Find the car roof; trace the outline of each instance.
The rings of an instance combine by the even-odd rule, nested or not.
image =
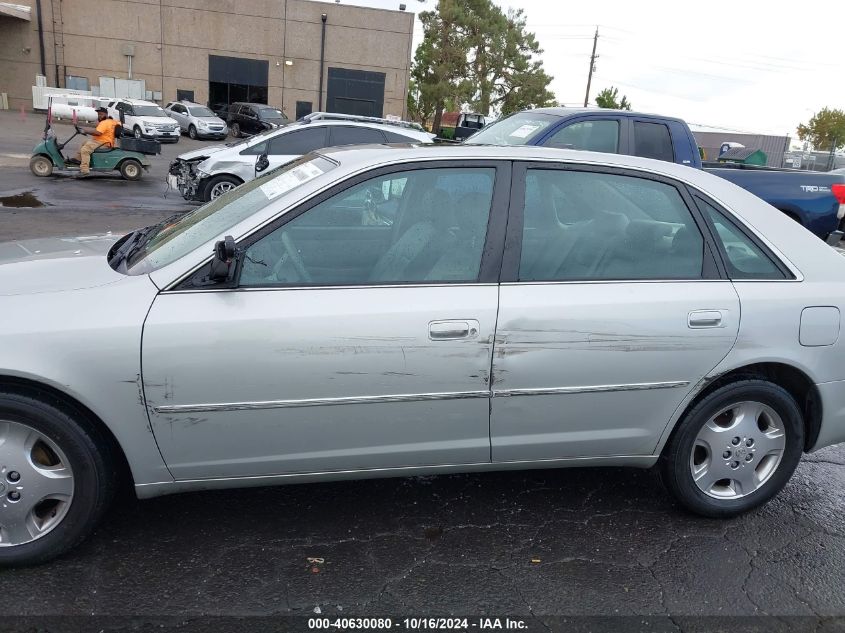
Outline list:
[[[278,110],[282,109],[274,106],[262,103],[252,102],[233,102],[229,105],[243,105],[256,107],[273,109]]]
[[[635,112],[627,110],[598,108],[592,107],[545,107],[522,111],[514,114],[538,113],[559,116],[569,116],[582,113],[610,113],[618,115],[652,118],[658,118],[664,120],[681,121],[675,117],[671,117],[652,113]]]
[[[182,105],[188,107],[207,107],[202,104],[194,102],[187,101],[181,100],[183,101],[174,101],[167,104],[168,106],[175,105]]]
[[[279,134],[288,133],[300,129],[307,129],[317,127],[329,127],[333,126],[354,127],[371,128],[400,135],[410,138],[431,138],[431,134],[427,132],[422,131],[412,128],[400,127],[386,123],[338,119],[321,119],[312,121],[297,121],[276,130]]]
[[[134,105],[148,105],[157,106],[158,104],[154,102],[145,100],[134,99],[126,98],[118,98],[113,99],[116,101],[120,101]]]

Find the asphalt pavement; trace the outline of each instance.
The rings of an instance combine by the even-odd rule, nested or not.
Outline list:
[[[186,494],[141,502],[125,494],[87,542],[61,559],[40,567],[0,571],[0,630],[62,631],[117,630],[272,630],[288,616],[341,617],[381,614],[413,616],[481,615],[522,617],[529,630],[845,631],[845,445],[806,455],[785,490],[764,508],[730,521],[705,520],[683,512],[667,497],[654,471],[618,469],[572,469],[376,480]],[[171,156],[199,144],[184,138],[156,159],[152,171],[136,184],[102,176],[83,181],[66,178],[39,179],[28,173],[28,154],[43,124],[33,116],[22,122],[17,113],[0,113],[0,198],[49,206],[0,208],[0,239],[126,231],[190,207],[172,192],[165,198],[164,176]],[[759,623],[730,616],[779,616]],[[297,630],[307,630],[307,620],[295,620]],[[613,616],[602,621],[578,616]]]
[[[119,234],[154,223],[176,213],[187,212],[197,205],[184,201],[178,191],[168,190],[166,176],[170,162],[177,155],[211,142],[193,141],[184,136],[177,144],[164,144],[160,155],[151,157],[152,164],[139,181],[131,182],[122,179],[118,173],[94,174],[85,180],[69,174],[58,174],[45,178],[34,177],[28,166],[33,147],[40,141],[44,125],[44,116],[32,112],[23,116],[18,112],[0,111],[0,241],[33,237],[89,235],[111,232]],[[58,123],[53,127],[62,142],[73,134],[73,127],[66,123]],[[75,153],[85,138],[79,136],[67,146],[66,155]]]

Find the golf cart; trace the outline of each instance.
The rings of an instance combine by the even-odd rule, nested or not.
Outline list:
[[[62,151],[69,142],[79,134],[85,134],[76,123],[80,119],[97,121],[93,105],[83,105],[55,102],[53,98],[70,102],[95,101],[97,98],[71,94],[65,95],[49,95],[47,117],[42,141],[34,148],[30,162],[30,168],[33,174],[40,177],[50,176],[56,171],[71,173],[80,171],[78,162],[63,155]],[[146,154],[159,154],[160,146],[157,141],[141,141],[121,138],[122,126],[116,129],[117,146],[113,148],[103,147],[96,149],[91,155],[90,172],[103,172],[118,171],[124,179],[134,181],[141,178],[143,169],[148,169],[151,163]],[[77,131],[64,142],[59,142],[53,129],[53,118],[70,119]]]

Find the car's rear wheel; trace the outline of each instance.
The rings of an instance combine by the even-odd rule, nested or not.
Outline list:
[[[761,505],[773,497],[784,487],[796,468],[803,450],[804,428],[801,412],[793,397],[784,388],[764,380],[750,379],[727,384],[707,395],[686,414],[661,456],[661,469],[664,482],[669,490],[682,505],[693,512],[710,517],[731,517]]]
[[[190,125],[188,130],[188,134],[191,139],[194,140],[197,138],[197,131],[195,126],[194,125]]]
[[[242,184],[237,178],[227,175],[221,175],[211,179],[206,187],[204,197],[206,202],[213,200]]]
[[[129,158],[123,161],[120,165],[119,170],[123,178],[132,181],[140,180],[142,173],[142,166],[137,160]]]
[[[0,566],[35,564],[50,560],[78,544],[90,533],[113,495],[116,477],[107,445],[92,426],[82,423],[64,410],[40,400],[19,394],[0,393]]]

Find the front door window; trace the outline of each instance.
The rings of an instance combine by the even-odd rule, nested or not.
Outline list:
[[[257,241],[246,250],[240,281],[241,286],[312,285],[361,285],[394,283],[471,282],[478,278],[492,200],[495,170],[491,168],[444,168],[398,172],[365,181],[317,205]]]

